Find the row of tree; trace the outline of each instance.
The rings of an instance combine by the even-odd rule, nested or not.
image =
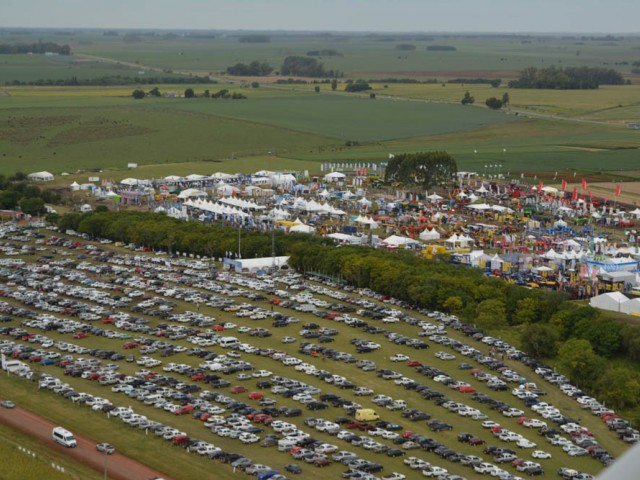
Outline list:
[[[385,181],[391,183],[398,183],[408,187],[418,187],[423,190],[451,181],[457,172],[457,164],[454,158],[446,152],[442,151],[436,151],[434,152],[423,152],[399,154],[390,160],[385,171]]]
[[[517,80],[509,81],[509,88],[516,88],[553,89],[595,89],[602,85],[621,85],[625,83],[624,79],[621,73],[613,69],[598,67],[560,67],[552,66],[545,68],[528,67],[524,69]]]
[[[226,73],[230,75],[239,76],[266,76],[272,73],[274,69],[266,62],[262,62],[255,60],[248,64],[242,63],[237,63],[233,66],[227,68]]]
[[[217,92],[212,93],[207,89],[202,94],[198,94],[191,88],[186,88],[183,94],[184,98],[194,98],[198,97],[218,99],[244,99],[248,98],[244,94],[237,92],[231,92],[227,89],[222,89]],[[162,95],[158,87],[155,87],[148,92],[141,89],[135,89],[132,93],[132,97],[135,99],[142,99],[148,96],[160,97]],[[254,86],[256,88],[260,85],[256,83]]]
[[[58,86],[106,86],[129,85],[171,84],[216,84],[217,82],[205,76],[179,77],[181,76],[165,76],[161,77],[155,76],[148,77],[142,76],[134,76],[136,77],[115,75],[83,79],[80,79],[74,76],[66,79],[43,79],[32,81],[24,81],[16,80],[4,82],[8,85]]]
[[[62,45],[52,42],[38,42],[36,43],[32,43],[0,44],[0,54],[30,54],[28,53],[38,54],[53,53],[61,55],[71,55],[71,50],[69,45]]]

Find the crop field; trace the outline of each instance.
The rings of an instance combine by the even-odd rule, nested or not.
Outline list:
[[[423,338],[431,348],[420,350],[391,342],[386,335],[278,305],[271,306],[266,300],[248,298],[257,291],[255,286],[242,286],[235,305],[250,301],[252,313],[259,309],[296,317],[300,322],[277,328],[268,320],[254,320],[202,304],[197,311],[222,323],[230,323],[222,335],[232,335],[259,349],[273,349],[350,380],[358,386],[371,388],[378,394],[389,395],[450,424],[453,431],[430,432],[425,422],[407,420],[400,412],[375,405],[369,396],[356,396],[348,389],[341,389],[315,376],[285,365],[274,356],[239,352],[240,358],[275,375],[297,379],[326,393],[335,394],[377,410],[383,420],[400,424],[404,429],[425,435],[466,455],[479,455],[491,462],[491,456],[482,453],[482,446],[473,446],[457,441],[458,433],[468,432],[493,445],[514,448],[519,457],[530,459],[531,451],[497,439],[477,420],[462,417],[424,398],[416,390],[403,388],[391,380],[383,380],[374,372],[361,371],[356,364],[310,356],[298,351],[302,339],[299,332],[309,322],[336,330],[328,347],[337,351],[352,353],[358,359],[374,360],[378,369],[390,369],[440,392],[450,399],[479,409],[503,427],[519,433],[538,444],[538,448],[552,453],[552,459],[539,460],[549,477],[560,467],[569,465],[594,474],[603,467],[591,457],[571,458],[560,447],[551,445],[534,429],[528,429],[465,394],[424,376],[404,361],[392,361],[393,354],[402,354],[438,369],[455,380],[462,380],[492,398],[526,410],[526,417],[539,417],[509,392],[518,383],[511,383],[506,391],[492,391],[469,371],[458,368],[459,362],[466,362],[479,369],[491,372],[487,367],[430,338]],[[230,479],[236,475],[228,465],[219,466],[211,461],[123,423],[118,419],[66,399],[45,388],[38,389],[37,384],[12,376],[0,375],[0,386],[16,403],[91,439],[112,443],[121,452],[181,480],[195,480],[215,468],[217,478]],[[24,326],[29,333],[45,335],[54,342],[66,342],[90,349],[110,350],[126,355],[133,352],[139,360],[143,337],[165,340],[187,349],[163,358],[158,351],[145,354],[163,363],[152,370],[207,389],[213,389],[256,408],[259,402],[247,398],[247,393],[232,394],[228,387],[213,387],[177,373],[167,373],[161,369],[169,363],[182,363],[196,367],[202,360],[187,351],[195,345],[183,338],[170,338],[166,325],[180,326],[175,319],[161,319],[134,308],[142,300],[138,297],[128,306],[117,311],[133,314],[151,328],[165,331],[164,335],[155,335],[97,321],[82,321],[57,312],[53,315],[86,324],[89,336],[79,339],[55,330],[43,331],[31,326]],[[302,463],[304,479],[336,478],[345,468],[336,462],[322,469],[294,460],[288,453],[275,452],[276,446],[245,445],[236,439],[215,435],[189,415],[178,416],[126,396],[96,382],[71,375],[63,375],[63,368],[30,363],[36,372],[60,377],[76,391],[108,399],[115,405],[131,405],[137,413],[178,428],[192,437],[213,443],[227,452],[237,452],[281,470],[287,463]],[[299,417],[279,417],[312,434],[314,438],[353,452],[365,459],[385,465],[384,473],[398,471],[411,477],[417,475],[402,462],[403,457],[393,458],[357,446],[303,424],[307,416],[332,420],[345,415],[343,408],[330,405],[325,409],[313,412],[297,401],[264,389],[260,391],[277,401],[277,406],[300,406],[304,413]],[[504,363],[546,391],[543,400],[555,406],[568,416],[578,419],[592,432],[602,446],[617,457],[627,448],[600,419],[581,409],[575,401],[516,361],[506,359]],[[419,450],[406,450],[406,456],[416,456],[469,478],[479,478],[468,467],[441,459],[435,453]],[[414,338],[421,328],[402,321],[390,324],[367,318],[368,325]],[[193,303],[169,293],[154,293],[150,284],[143,291],[151,297],[158,296],[174,302],[176,315],[195,310]],[[488,354],[488,346],[451,328],[444,335]],[[351,340],[355,337],[379,343],[382,349],[373,353],[355,353]],[[139,271],[125,280],[125,295],[143,270],[152,269],[151,256],[131,264]],[[251,392],[260,378],[240,379],[237,373],[220,374],[233,385],[243,385]],[[57,247],[55,252],[45,247],[54,259],[70,260],[85,250]],[[327,311],[351,304],[331,297],[336,288],[313,294],[317,299],[334,304]],[[65,279],[65,293],[58,297],[80,300],[93,308],[95,302],[67,295],[81,283]],[[120,374],[133,375],[142,368],[133,363],[114,360]],[[273,337],[263,338],[239,331],[240,327],[265,328],[273,333]],[[216,283],[227,288],[238,288],[238,276],[220,278]],[[378,306],[389,305],[353,292],[347,295],[360,301],[366,298]],[[439,350],[455,354],[455,360],[440,359],[433,354]],[[89,279],[109,282],[111,275],[98,275],[86,271]],[[23,319],[17,315],[2,327],[18,327]],[[178,288],[177,277],[161,281],[168,288]],[[407,313],[421,320],[439,322],[413,310]],[[119,337],[111,338],[97,334],[103,330],[117,331]],[[299,340],[292,344],[281,343],[280,338],[293,335]],[[2,300],[17,306],[25,306],[18,300],[5,295]],[[215,345],[205,349],[221,355],[229,352]],[[136,340],[139,344],[134,350],[127,350],[123,343]],[[374,440],[392,448],[397,445],[376,436]],[[279,286],[295,296],[297,291],[280,282]],[[0,340],[17,340],[4,331]],[[260,436],[273,432],[272,427],[264,426]],[[307,288],[319,288],[318,283],[309,280]],[[38,343],[18,341],[22,345],[39,347]],[[127,250],[100,246],[121,254]],[[502,464],[503,469],[516,473],[509,464]],[[46,350],[60,353],[56,346]],[[22,257],[32,263],[36,257]],[[209,291],[193,287],[192,292]]]
[[[339,55],[320,58],[328,69],[337,69],[353,77],[364,75],[368,78],[398,76],[433,78],[492,76],[512,79],[516,72],[527,66],[545,67],[551,65],[574,66],[583,65],[592,66],[615,65],[626,74],[630,72],[632,62],[637,60],[637,50],[640,40],[632,37],[622,39],[586,38],[572,37],[464,35],[330,34],[270,34],[267,43],[241,43],[237,32],[214,32],[211,38],[201,38],[206,32],[177,33],[173,32],[121,32],[119,36],[103,36],[101,31],[70,32],[66,35],[43,31],[34,31],[29,36],[28,31],[18,35],[6,31],[2,40],[26,42],[40,39],[69,44],[73,52],[79,55],[84,54],[168,70],[185,70],[203,72],[220,72],[237,62],[249,62],[255,59],[268,62],[278,69],[286,55],[303,55],[312,50],[335,49]],[[427,51],[427,46],[442,45],[455,47],[457,51]],[[412,45],[414,50],[400,50],[397,45]]]
[[[640,140],[637,130],[625,128],[624,123],[640,121],[640,89],[631,73],[640,39],[517,36],[272,34],[267,43],[241,43],[237,32],[120,32],[118,36],[104,36],[102,31],[63,31],[3,32],[2,42],[52,41],[71,46],[74,56],[3,55],[0,59],[0,83],[67,75],[83,79],[106,75],[130,75],[153,68],[144,75],[179,73],[213,76],[222,83],[191,86],[197,94],[227,89],[249,97],[240,101],[217,101],[202,99],[131,99],[132,87],[0,87],[0,172],[49,170],[55,173],[91,169],[115,170],[114,177],[126,174],[126,164],[155,165],[174,174],[222,170],[237,171],[288,168],[319,173],[319,161],[385,161],[390,153],[442,149],[454,154],[460,169],[483,171],[485,165],[503,165],[500,173],[566,170],[600,171],[605,164],[610,171],[635,168]],[[484,77],[512,79],[522,67],[555,65],[607,66],[622,71],[633,84],[586,91],[518,90],[479,84],[417,84],[373,83],[377,99],[342,92],[346,78],[425,78]],[[346,73],[335,93],[328,84],[320,84],[320,94],[313,93],[314,85],[269,85],[278,77],[220,79],[220,72],[237,62],[267,61],[277,69],[286,56],[333,49],[339,54],[317,58],[328,68]],[[510,93],[510,109],[492,113],[483,106],[485,98]],[[458,103],[467,90],[476,98],[476,106],[464,107]],[[181,93],[191,85],[158,85],[160,91]],[[455,46],[456,51],[427,51],[433,45]],[[260,80],[261,88],[246,88],[248,82]]]

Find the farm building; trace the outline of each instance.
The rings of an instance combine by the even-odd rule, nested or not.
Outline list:
[[[54,175],[46,171],[40,171],[42,172],[37,172],[31,173],[27,175],[28,180],[36,182],[40,182],[53,181],[54,179]]]

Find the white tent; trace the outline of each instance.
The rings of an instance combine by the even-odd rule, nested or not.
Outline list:
[[[409,246],[419,244],[421,243],[408,237],[396,236],[398,235],[392,235],[381,242],[385,245],[393,247],[398,247],[402,245],[405,246]]]
[[[190,188],[188,189],[182,190],[178,196],[179,199],[196,198],[205,198],[209,195],[207,193],[201,190]]]
[[[491,206],[485,203],[483,203],[479,204],[467,205],[466,208],[470,208],[471,209],[480,211],[491,210],[492,208]]]
[[[188,181],[200,181],[208,179],[209,178],[205,175],[197,174],[191,174],[186,177],[187,182]]]
[[[314,233],[314,228],[308,225],[303,224],[299,224],[290,228],[289,231],[291,233]]]
[[[359,237],[346,234],[342,233],[334,233],[326,235],[326,236],[335,240],[340,243],[355,244],[361,244],[366,237]]]
[[[434,228],[430,230],[426,229],[422,232],[419,235],[420,240],[428,241],[440,239],[440,233]]]
[[[444,198],[434,192],[433,194],[426,197],[428,199],[432,202],[435,202],[443,199]]]
[[[619,292],[608,292],[591,298],[589,303],[591,307],[606,310],[619,312],[622,311],[622,306],[624,303],[629,301],[626,296]]]
[[[70,186],[70,188],[72,191],[76,191],[80,189],[80,184],[74,181]]]
[[[559,191],[558,189],[553,187],[547,186],[546,186],[542,188],[542,191],[548,194],[556,195]]]
[[[484,185],[483,184],[480,188],[475,191],[477,193],[484,194],[489,192],[490,191],[486,189]]]
[[[633,209],[635,210],[629,212],[629,214],[633,215],[637,218],[639,218],[640,216],[640,208]]]
[[[620,304],[620,312],[631,315],[640,313],[640,298],[635,298]]]
[[[173,175],[169,175],[171,176],[167,176],[162,180],[165,180],[169,182],[179,182],[184,181],[184,177]]]
[[[54,180],[54,175],[46,171],[40,171],[42,172],[37,172],[31,173],[27,175],[28,180],[37,182],[52,181]]]
[[[324,176],[325,181],[330,181],[330,182],[343,180],[347,176],[343,173],[339,172],[332,172]]]
[[[129,186],[133,186],[138,185],[143,182],[140,181],[140,180],[133,178],[126,178],[121,181],[120,180],[120,184]]]

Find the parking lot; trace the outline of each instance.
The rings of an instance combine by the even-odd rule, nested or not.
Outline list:
[[[113,438],[102,438],[127,455],[127,445],[117,445],[122,427],[134,438],[173,445],[172,454],[195,467],[179,478],[194,478],[212,462],[228,464],[219,470],[230,477],[237,470],[263,478],[294,477],[300,469],[306,478],[334,477],[367,478],[477,478],[483,474],[503,479],[532,475],[586,479],[609,463],[639,437],[636,431],[595,399],[589,398],[552,369],[537,363],[503,341],[443,313],[420,310],[378,294],[286,271],[273,276],[251,276],[222,271],[209,260],[131,251],[47,230],[5,226],[0,232],[0,350],[12,363],[12,378],[1,380],[3,396],[11,398],[10,386],[37,383],[39,395],[65,399],[69,427],[83,432],[83,422],[73,420],[75,408],[117,425]],[[364,418],[363,410],[372,410],[376,417]],[[153,464],[160,472],[169,462]]]

